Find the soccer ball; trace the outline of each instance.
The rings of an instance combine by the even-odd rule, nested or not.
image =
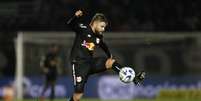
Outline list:
[[[125,67],[121,68],[121,69],[119,73],[119,77],[122,82],[127,83],[133,82],[133,81],[135,77],[135,71],[130,67]]]

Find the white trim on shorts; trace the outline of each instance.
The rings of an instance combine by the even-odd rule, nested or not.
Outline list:
[[[73,78],[73,82],[75,86],[76,84],[76,79],[75,68],[75,64],[72,64],[72,68]]]

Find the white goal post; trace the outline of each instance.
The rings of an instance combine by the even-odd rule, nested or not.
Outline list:
[[[21,100],[23,97],[22,91],[23,89],[22,78],[23,80],[23,33],[18,33],[18,34],[17,38],[15,42],[16,56],[16,71],[15,75],[16,74],[15,78],[16,90],[16,94],[17,94],[16,96],[18,100]]]
[[[16,99],[21,100],[23,99],[23,87],[24,69],[24,58],[25,56],[24,51],[27,51],[25,50],[24,49],[24,44],[28,42],[38,44],[49,44],[53,43],[60,44],[65,44],[70,45],[72,43],[72,39],[74,36],[75,35],[71,33],[73,32],[18,32],[17,37],[14,41],[15,43],[16,61],[16,65],[15,80],[16,95]]]

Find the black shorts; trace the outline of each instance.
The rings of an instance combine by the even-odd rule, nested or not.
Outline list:
[[[82,93],[84,90],[85,83],[87,82],[89,75],[102,72],[106,71],[105,62],[106,64],[107,58],[103,58],[99,57],[100,58],[94,58],[89,60],[85,59],[76,60],[78,61],[72,63],[72,72],[75,91],[75,92],[80,93]]]
[[[45,76],[46,82],[49,82],[56,81],[57,77],[57,73],[47,73]]]

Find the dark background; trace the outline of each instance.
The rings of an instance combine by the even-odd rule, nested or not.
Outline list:
[[[0,76],[13,76],[15,72],[15,54],[14,39],[19,31],[71,31],[67,25],[66,26],[66,21],[73,15],[76,10],[81,9],[83,10],[85,15],[83,18],[84,21],[89,22],[91,17],[97,12],[102,12],[108,17],[109,23],[108,31],[111,32],[188,32],[188,34],[195,32],[199,32],[201,29],[201,12],[200,14],[201,6],[200,8],[201,0],[16,0],[1,0],[0,3],[0,54],[2,54],[0,58],[1,63],[0,68]]]

